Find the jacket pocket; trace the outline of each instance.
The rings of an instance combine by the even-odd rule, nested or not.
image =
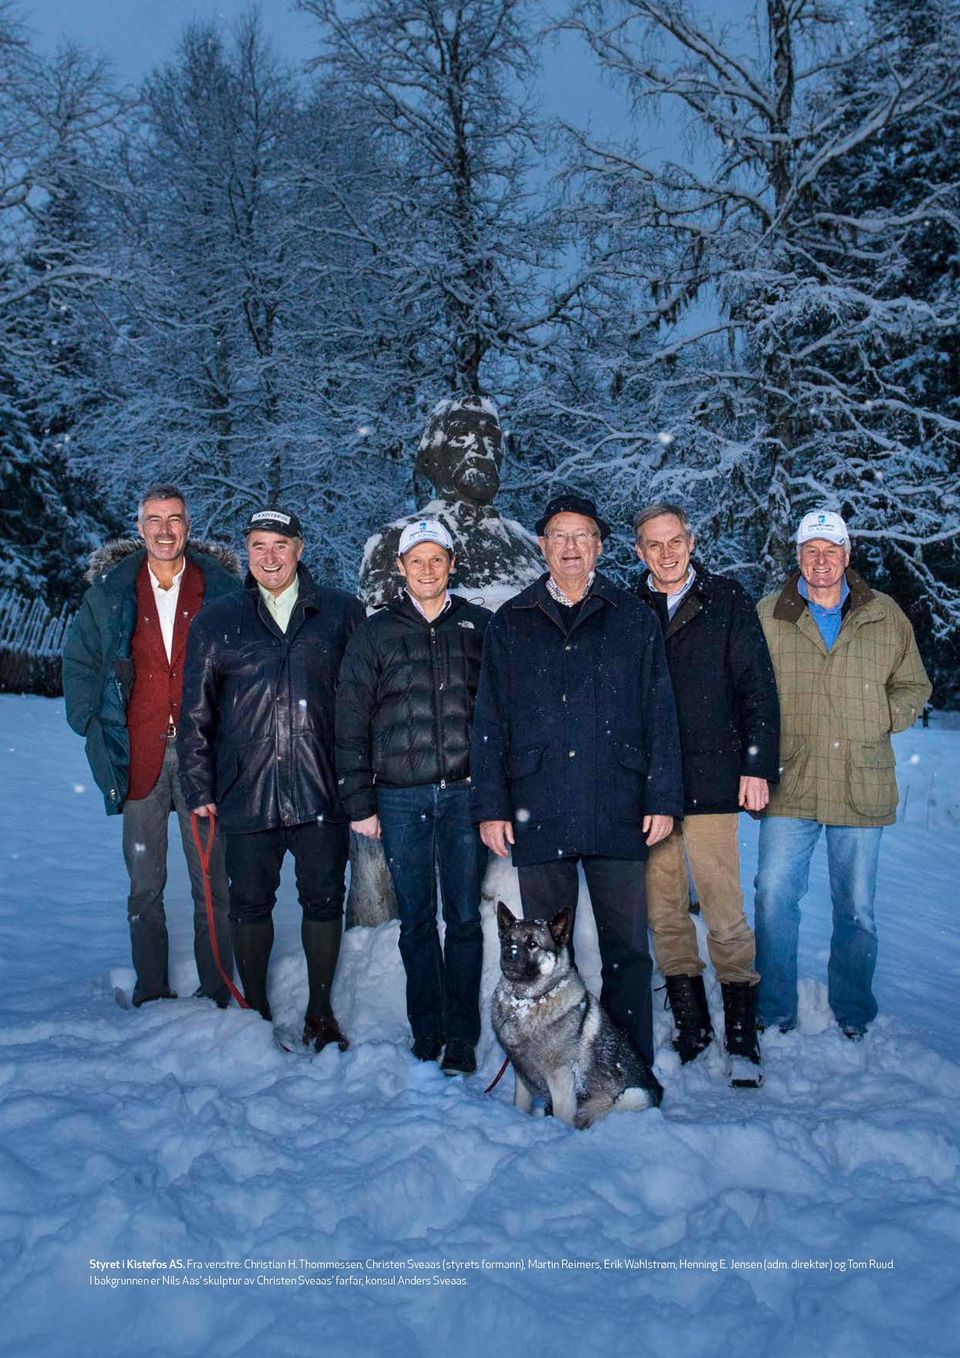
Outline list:
[[[798,798],[809,759],[809,748],[805,742],[801,742],[790,748],[782,748],[779,767],[780,779],[775,789],[776,802],[789,803]]]
[[[895,773],[895,757],[889,741],[883,740],[851,747],[848,763],[848,788],[851,806],[862,815],[873,819],[892,815],[897,805],[898,795]]]
[[[639,825],[645,812],[645,801],[649,760],[647,752],[637,746],[622,742],[613,742],[615,764],[611,766],[608,793],[611,818]]]
[[[524,778],[538,772],[542,762],[545,746],[541,745],[517,751],[511,751],[508,761],[508,776],[511,782]]]
[[[645,775],[649,765],[649,760],[645,751],[636,746],[624,743],[614,742],[614,750],[618,761],[623,767]]]
[[[716,807],[722,804],[729,804],[730,811],[736,808],[739,790],[740,749],[738,744],[728,742],[721,745],[682,751],[685,806],[694,809]]]

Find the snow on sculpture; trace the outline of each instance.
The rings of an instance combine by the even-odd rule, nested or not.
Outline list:
[[[442,400],[431,410],[418,446],[416,470],[430,480],[437,497],[414,513],[395,520],[367,539],[360,570],[360,597],[369,609],[383,607],[400,586],[396,563],[400,534],[408,524],[424,517],[439,519],[448,530],[455,544],[456,566],[451,589],[493,610],[541,575],[544,568],[535,537],[517,522],[503,518],[491,504],[499,490],[502,455],[502,432],[497,407],[486,397],[463,395]],[[351,883],[347,905],[348,925],[375,925],[397,917],[394,891],[380,841],[351,834]]]

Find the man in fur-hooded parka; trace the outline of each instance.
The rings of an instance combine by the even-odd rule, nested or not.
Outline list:
[[[151,485],[138,506],[138,538],[109,542],[94,555],[87,575],[91,582],[67,639],[63,659],[63,684],[68,723],[86,740],[86,754],[109,814],[122,813],[124,854],[130,878],[128,909],[136,982],[133,1004],[172,995],[168,977],[168,944],[163,898],[166,877],[167,829],[170,812],[176,810],[190,875],[195,909],[195,952],[201,993],[225,1005],[227,989],[214,960],[207,924],[201,871],[177,774],[176,733],[182,690],[182,665],[190,623],[205,602],[240,588],[237,559],[227,548],[188,541],[189,519],[182,494],[173,485]],[[217,939],[224,969],[233,969],[226,916],[227,891],[222,852],[216,845],[211,868]]]

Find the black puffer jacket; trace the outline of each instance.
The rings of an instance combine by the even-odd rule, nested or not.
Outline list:
[[[740,776],[755,776],[776,784],[779,777],[779,705],[772,663],[756,609],[744,589],[733,579],[708,572],[695,561],[696,579],[670,619],[664,594],[649,589],[645,574],[638,587],[638,596],[661,619],[677,711],[683,764],[684,815],[737,813]]]
[[[318,817],[341,822],[346,818],[337,793],[334,765],[334,703],[341,661],[349,637],[365,618],[360,601],[342,591],[316,585],[302,562],[299,568],[299,594],[286,633],[281,632],[267,611],[255,582],[248,574],[246,590],[210,604],[194,620],[188,640],[178,741],[180,779],[190,808],[216,802],[223,830],[236,833],[303,824]]]
[[[374,783],[402,787],[459,780],[468,777],[470,738],[484,634],[492,613],[457,596],[451,596],[451,608],[429,623],[404,593],[366,621],[351,639],[343,662],[336,714],[336,754],[341,799],[352,820],[361,820],[377,812]]]

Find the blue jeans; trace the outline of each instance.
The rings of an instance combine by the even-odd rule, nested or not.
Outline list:
[[[874,900],[882,827],[823,826],[816,820],[767,816],[760,822],[759,855],[755,900],[756,966],[761,975],[756,1013],[765,1026],[794,1026],[797,1018],[797,958],[801,900],[808,889],[809,863],[821,830],[825,828],[833,921],[828,972],[828,999],[835,1018],[843,1028],[865,1029],[878,1012],[871,985],[876,963],[877,949]]]
[[[480,905],[482,883],[488,854],[470,817],[469,785],[464,781],[442,787],[436,783],[405,788],[377,787],[377,796],[383,847],[396,892],[400,921],[399,947],[406,974],[407,1012],[414,1038],[429,1037],[477,1044],[480,1034],[479,998],[483,951]],[[446,939],[441,950],[437,925],[437,878],[438,868]]]

